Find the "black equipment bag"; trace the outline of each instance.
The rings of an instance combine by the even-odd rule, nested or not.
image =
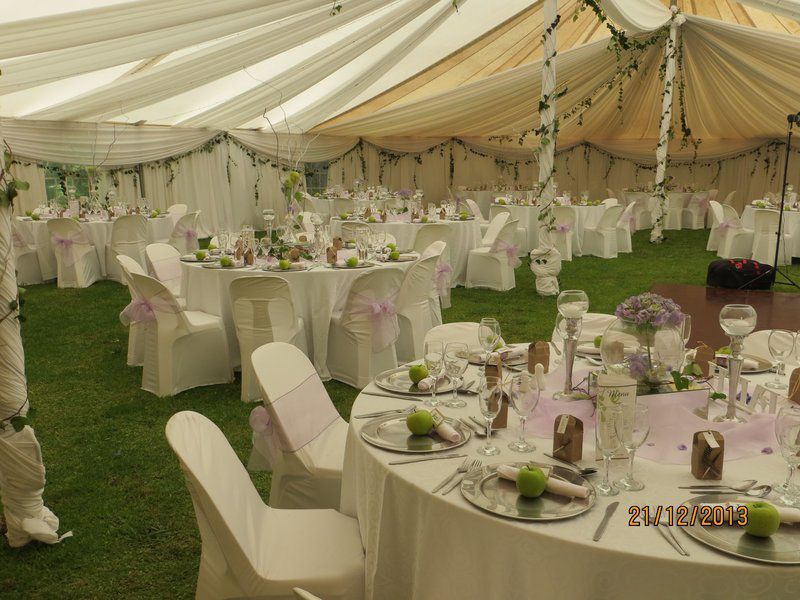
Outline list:
[[[711,262],[708,267],[706,285],[713,287],[754,290],[770,290],[773,276],[772,267],[749,259],[722,259]]]

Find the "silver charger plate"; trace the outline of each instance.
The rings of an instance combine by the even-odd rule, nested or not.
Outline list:
[[[758,562],[795,565],[800,564],[800,525],[782,524],[776,533],[769,538],[759,538],[747,534],[744,529],[736,525],[708,526],[701,526],[699,517],[693,525],[680,527],[685,533],[699,542],[730,555]],[[731,502],[731,496],[713,495],[702,495],[688,500],[682,504],[688,507],[691,515],[692,507],[701,504]],[[732,502],[753,502],[754,498],[743,496]]]
[[[332,265],[332,268],[336,269],[347,270],[360,269],[367,268],[375,266],[373,262],[363,261],[356,266],[352,267],[345,265],[344,266]]]
[[[208,263],[213,262],[218,259],[216,259],[208,254],[204,260],[199,260],[193,255],[185,255],[180,258],[180,262],[197,263]]]
[[[434,430],[429,435],[421,436],[413,435],[409,430],[406,424],[406,415],[390,415],[374,419],[365,424],[361,431],[361,436],[368,444],[387,450],[405,453],[432,453],[454,449],[467,443],[471,435],[471,430],[455,419],[448,418],[444,419],[460,433],[462,438],[460,442],[451,442],[441,439]]]
[[[742,356],[746,359],[754,360],[758,366],[754,369],[742,369],[742,373],[754,374],[770,372],[773,366],[772,362],[764,358],[749,354],[743,354]],[[725,363],[720,366],[727,367],[727,360],[725,359],[719,362]],[[716,356],[714,360],[718,360],[723,357]]]
[[[274,267],[270,266],[261,268],[263,271],[270,272],[279,273],[300,272],[304,272],[309,270],[313,267],[307,265],[302,268],[298,268],[282,269],[279,267]]]
[[[387,259],[385,262],[384,260],[385,264],[399,263],[406,262],[410,262],[418,260],[419,256],[414,257],[412,256],[400,256],[397,260]]]
[[[215,262],[204,263],[202,268],[213,269],[242,269],[247,267],[238,267],[234,265],[228,267],[224,267],[217,261],[213,261]]]
[[[596,498],[595,490],[589,482],[572,470],[563,467],[537,463],[520,462],[511,464],[517,468],[530,464],[551,469],[551,477],[556,477],[571,483],[589,488],[589,494],[586,499],[566,497],[552,494],[546,491],[539,498],[527,498],[520,495],[514,482],[499,477],[496,472],[497,465],[490,465],[468,472],[461,484],[461,491],[466,500],[487,512],[512,519],[528,521],[546,521],[566,519],[579,515],[589,510],[595,504]]]
[[[379,387],[387,391],[394,392],[406,395],[420,395],[431,396],[432,390],[424,391],[418,389],[416,384],[411,381],[408,375],[409,366],[404,366],[388,370],[381,373],[376,377],[374,383]],[[437,394],[447,392],[451,392],[453,388],[453,382],[446,376],[439,380],[437,387]]]

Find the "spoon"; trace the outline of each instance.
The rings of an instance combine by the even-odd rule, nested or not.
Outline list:
[[[551,341],[550,344],[553,348],[556,354],[556,355],[561,356],[562,354],[561,350],[558,347],[555,343]]]
[[[697,494],[728,495],[729,494],[744,494],[750,497],[764,498],[772,491],[772,485],[758,485],[742,492],[734,491],[720,491],[716,489],[696,490],[691,490],[690,493]]]
[[[744,492],[752,488],[756,485],[757,481],[758,480],[751,479],[745,480],[733,485],[721,485],[717,484],[703,485],[699,484],[688,486],[679,486],[678,489],[686,489],[690,490],[695,489],[727,489],[735,491]]]
[[[547,457],[565,464],[569,466],[583,476],[593,474],[597,472],[597,468],[593,467],[584,468],[570,461],[568,461],[547,453],[542,453]]]

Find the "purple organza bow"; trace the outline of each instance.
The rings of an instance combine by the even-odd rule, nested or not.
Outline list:
[[[571,231],[572,230],[572,226],[570,224],[566,223],[558,223],[560,224],[556,224],[555,229],[557,232],[566,233]]]
[[[741,229],[741,224],[737,221],[732,219],[728,219],[730,220],[723,221],[719,223],[718,228],[719,229],[724,231],[730,229]]]
[[[442,297],[446,296],[449,292],[451,277],[452,272],[453,274],[453,269],[451,265],[445,262],[439,262],[436,267],[435,276],[435,281],[438,295]]]
[[[636,231],[636,218],[632,213],[629,217],[628,222],[629,231],[634,232]]]
[[[399,326],[394,301],[396,293],[384,299],[375,299],[356,294],[350,310],[351,314],[367,315],[371,321],[372,335],[372,346],[373,352],[378,352],[386,348],[395,342],[399,336]]]
[[[178,224],[175,227],[175,236],[184,238],[186,242],[188,250],[195,250],[199,249],[198,236],[198,232],[193,228]]]
[[[251,412],[249,418],[249,423],[253,431],[258,434],[265,436],[271,436],[274,431],[272,420],[268,412],[264,406],[256,406]]]
[[[122,324],[128,326],[134,323],[145,323],[154,321],[156,318],[156,311],[174,313],[178,312],[172,303],[161,298],[155,297],[148,298],[138,298],[134,299],[124,308],[119,317]]]
[[[499,239],[495,241],[492,250],[494,252],[503,252],[506,254],[508,262],[508,266],[512,268],[517,268],[522,264],[518,256],[518,246],[504,241],[504,240]]]
[[[87,243],[81,232],[74,232],[64,236],[55,233],[51,237],[51,244],[54,250],[59,253],[65,266],[73,266],[77,259],[74,246],[76,244],[83,244]]]
[[[22,238],[18,232],[14,231],[12,235],[12,240],[14,248],[23,248],[27,247],[27,245]]]

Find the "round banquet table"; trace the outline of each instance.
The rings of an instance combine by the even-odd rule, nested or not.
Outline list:
[[[651,527],[629,525],[630,506],[678,506],[690,496],[676,486],[696,484],[688,466],[658,463],[637,457],[634,473],[647,486],[640,492],[622,492],[614,497],[599,496],[591,510],[567,520],[530,523],[504,518],[483,511],[464,500],[458,488],[446,496],[429,491],[459,465],[462,459],[433,461],[392,466],[386,463],[406,456],[367,445],[358,433],[369,420],[351,419],[346,447],[341,512],[357,517],[366,554],[367,599],[513,599],[546,598],[570,600],[578,598],[637,599],[762,599],[795,598],[800,587],[800,566],[771,565],[734,558],[699,543],[682,532],[672,530],[691,557],[681,556]],[[516,415],[509,410],[509,428],[493,435],[502,453],[488,458],[475,452],[484,440],[473,435],[467,444],[452,452],[482,459],[485,465],[531,460],[553,464],[541,452],[552,452],[552,440],[528,435],[538,447],[534,453],[522,454],[508,450],[507,445],[518,434]],[[787,466],[778,453],[725,461],[723,482],[756,477],[762,482],[784,481]],[[356,399],[351,415],[409,405],[408,400],[369,395],[377,389],[372,383]],[[610,502],[621,502],[599,543],[591,539]],[[480,416],[476,396],[463,396],[469,406],[462,409],[442,408],[445,416]],[[594,461],[593,425],[584,435],[583,465]],[[548,390],[552,393],[563,380],[563,369],[548,375]],[[612,479],[621,477],[627,465],[615,460],[611,470]],[[470,366],[465,380],[476,379],[477,369]],[[578,360],[575,369],[588,366]],[[566,413],[571,403],[564,403]]]
[[[792,210],[784,210],[783,223],[784,233],[792,235],[791,239],[787,243],[792,257],[800,257],[800,211]],[[744,228],[752,229],[754,225],[754,216],[756,210],[772,210],[777,213],[777,210],[769,209],[756,209],[753,205],[749,205],[744,208],[741,219]]]
[[[343,306],[353,281],[360,275],[375,269],[394,267],[405,271],[415,263],[411,261],[384,264],[369,268],[347,269],[333,269],[326,266],[319,266],[307,271],[272,272],[245,268],[223,269],[209,269],[195,263],[182,263],[182,295],[187,301],[187,310],[201,311],[222,317],[227,337],[231,367],[240,367],[240,352],[233,319],[229,291],[231,280],[245,276],[280,276],[287,281],[291,290],[296,314],[303,318],[309,356],[321,378],[328,381],[331,377],[327,365],[328,335],[332,315]]]
[[[459,197],[472,199],[478,204],[484,216],[488,215],[491,206],[494,199],[498,197],[512,197],[519,200],[528,199],[532,196],[533,190],[498,191],[494,190],[472,190],[457,191]]]
[[[450,245],[450,261],[453,269],[452,286],[464,285],[466,278],[467,263],[469,252],[481,245],[482,237],[479,223],[475,218],[467,221],[433,221],[429,223],[445,223],[449,225],[452,231],[452,237]],[[399,249],[404,250],[412,249],[417,233],[425,224],[421,223],[399,222],[371,223],[355,221],[346,221],[350,223],[366,225],[373,230],[381,230],[395,237]],[[330,231],[332,237],[341,237],[343,221],[335,217],[330,220]]]
[[[57,278],[57,266],[54,252],[51,245],[49,232],[47,226],[47,219],[36,221],[26,218],[18,217],[18,223],[28,229],[34,240],[43,278],[44,281]],[[102,220],[94,221],[80,222],[80,227],[94,247],[98,258],[102,275],[107,276],[106,261],[106,246],[110,243],[113,226],[113,221]],[[168,241],[175,223],[168,215],[156,218],[148,218],[148,243]]]

